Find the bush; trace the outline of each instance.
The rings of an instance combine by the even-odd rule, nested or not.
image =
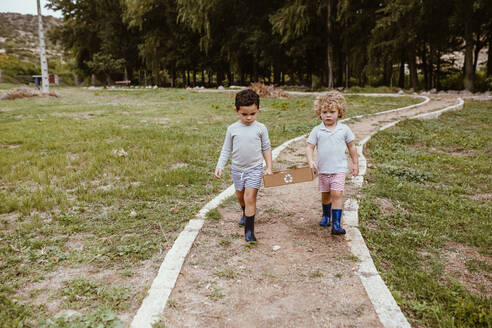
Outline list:
[[[4,54],[0,54],[0,68],[3,74],[11,76],[24,75],[31,75],[38,74],[40,70],[39,66],[37,66],[31,63],[22,61],[15,56],[11,55]]]
[[[253,90],[261,97],[282,97],[287,98],[291,95],[287,93],[270,85],[268,86],[260,82],[255,82],[257,83],[253,83],[248,87]]]
[[[491,91],[492,89],[492,76],[487,77],[485,71],[480,71],[476,73],[476,74],[474,82],[474,91],[476,92],[480,92]]]

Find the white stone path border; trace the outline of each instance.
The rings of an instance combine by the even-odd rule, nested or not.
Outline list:
[[[167,302],[168,298],[172,291],[176,282],[183,263],[192,246],[195,239],[203,225],[207,213],[218,206],[222,202],[229,197],[235,194],[234,186],[231,185],[208,203],[200,210],[195,219],[191,219],[175,241],[172,247],[167,253],[151,286],[148,293],[137,312],[130,326],[132,328],[151,328],[153,323],[158,322]],[[410,96],[424,98],[423,102],[401,108],[394,109],[373,114],[360,115],[355,117],[348,118],[341,121],[347,121],[354,118],[359,118],[367,116],[380,115],[386,113],[399,111],[419,106],[426,104],[430,100],[428,97],[419,95],[410,95]],[[306,136],[303,135],[287,141],[273,150],[272,153],[274,159],[289,145],[294,142],[298,141]],[[373,96],[408,96],[404,94],[350,94],[350,95]],[[367,252],[367,256],[372,264],[372,260],[361,236],[362,244]],[[321,93],[296,93],[292,92],[292,94],[313,95],[318,95]],[[346,212],[344,220],[347,220],[347,216],[353,215],[350,211]],[[353,253],[362,260],[366,258]],[[388,291],[392,301],[397,306],[389,291]],[[375,303],[371,297],[374,306],[380,303]],[[362,185],[362,172],[360,176],[361,183]],[[365,157],[364,160],[364,171],[365,174]],[[381,316],[377,310],[380,320]],[[358,153],[362,154],[361,149]],[[362,158],[359,163],[362,164]],[[357,219],[357,211],[355,214]]]
[[[348,240],[352,253],[360,259],[358,273],[377,314],[381,322],[385,328],[400,328],[411,327],[392,295],[379,274],[375,266],[368,249],[358,228],[358,202],[354,199],[348,199],[345,203],[344,223],[347,229],[346,239]],[[364,146],[372,136],[379,132],[395,125],[402,120],[397,120],[382,127],[377,131],[363,140],[356,146],[359,154],[359,168],[360,172],[358,176],[353,178],[354,183],[356,187],[361,188],[363,183],[363,178],[367,169],[367,161],[363,154],[363,150]],[[423,119],[436,118],[444,112],[463,108],[463,99],[458,98],[458,104],[449,106],[440,110],[417,115],[409,119]]]

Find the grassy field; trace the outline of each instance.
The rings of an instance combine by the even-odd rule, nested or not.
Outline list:
[[[492,205],[491,201],[492,185],[492,132],[490,124],[492,120],[492,103],[467,102],[463,110],[447,113],[437,120],[408,120],[378,134],[370,140],[367,150],[369,162],[374,165],[366,177],[369,183],[364,187],[360,211],[362,231],[379,271],[413,326],[420,327],[492,327]]]
[[[90,327],[100,323],[118,326],[120,317],[131,318],[150,286],[141,282],[156,274],[159,265],[178,233],[203,205],[231,183],[228,169],[221,182],[212,177],[227,126],[237,119],[233,110],[234,95],[200,93],[182,90],[148,90],[120,91],[59,88],[60,98],[34,98],[0,102],[0,271],[0,327],[35,326],[66,327]],[[308,131],[319,122],[312,109],[313,99],[309,97],[297,97],[286,99],[262,99],[259,120],[268,126],[273,147]],[[395,108],[422,101],[410,98],[367,98],[356,96],[349,98],[349,116]],[[70,323],[64,319],[49,320],[67,308],[78,313]]]

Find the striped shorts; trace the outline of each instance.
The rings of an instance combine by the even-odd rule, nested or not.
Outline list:
[[[322,192],[330,192],[330,190],[343,191],[345,182],[346,173],[340,172],[342,173],[326,174],[319,174],[318,177],[318,183],[319,191]]]
[[[259,166],[249,169],[245,171],[232,170],[231,173],[234,184],[236,190],[241,191],[246,187],[255,189],[259,190],[260,189],[263,173],[263,166],[259,164]]]

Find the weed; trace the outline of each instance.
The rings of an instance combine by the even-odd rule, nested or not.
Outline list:
[[[278,279],[279,277],[280,276],[272,272],[267,271],[263,273],[264,276],[268,278],[274,279]]]
[[[96,327],[119,328],[123,328],[124,326],[122,322],[118,318],[115,313],[108,309],[102,309],[80,316],[74,316],[67,318],[63,316],[55,319],[45,321],[43,325],[52,328],[89,328]]]
[[[126,309],[129,305],[129,288],[119,287],[106,287],[102,283],[85,280],[84,278],[79,277],[65,283],[63,288],[60,293],[69,307],[76,309],[79,309],[87,307],[94,307],[101,305],[114,310],[119,310]]]
[[[219,245],[226,247],[230,246],[231,245],[231,241],[228,239],[222,239],[219,241]]]
[[[207,295],[208,297],[215,301],[221,299],[225,297],[225,295],[221,293],[222,289],[223,288],[218,288],[214,287],[212,291]]]
[[[217,208],[215,208],[208,211],[206,215],[207,219],[220,220],[222,216],[221,215]]]
[[[177,302],[175,300],[169,299],[167,302],[167,304],[170,308],[175,309],[179,308],[178,307]]]
[[[231,269],[227,269],[219,271],[218,271],[214,273],[214,275],[220,278],[231,279],[236,279],[238,276],[238,274]]]
[[[482,272],[488,272],[488,273],[492,272],[492,265],[489,264],[485,261],[480,260],[476,259],[473,259],[466,261],[466,266],[470,272],[475,273]]]
[[[309,272],[308,276],[311,278],[321,278],[325,275],[318,269],[317,269],[314,271]]]
[[[159,320],[159,321],[153,324],[152,323],[152,328],[167,328],[167,326],[163,320]]]
[[[350,254],[348,255],[346,255],[342,257],[336,257],[335,259],[339,261],[347,260],[350,261],[360,262],[360,260],[357,256]]]
[[[342,273],[336,273],[335,276],[336,278],[341,279],[343,275]]]

